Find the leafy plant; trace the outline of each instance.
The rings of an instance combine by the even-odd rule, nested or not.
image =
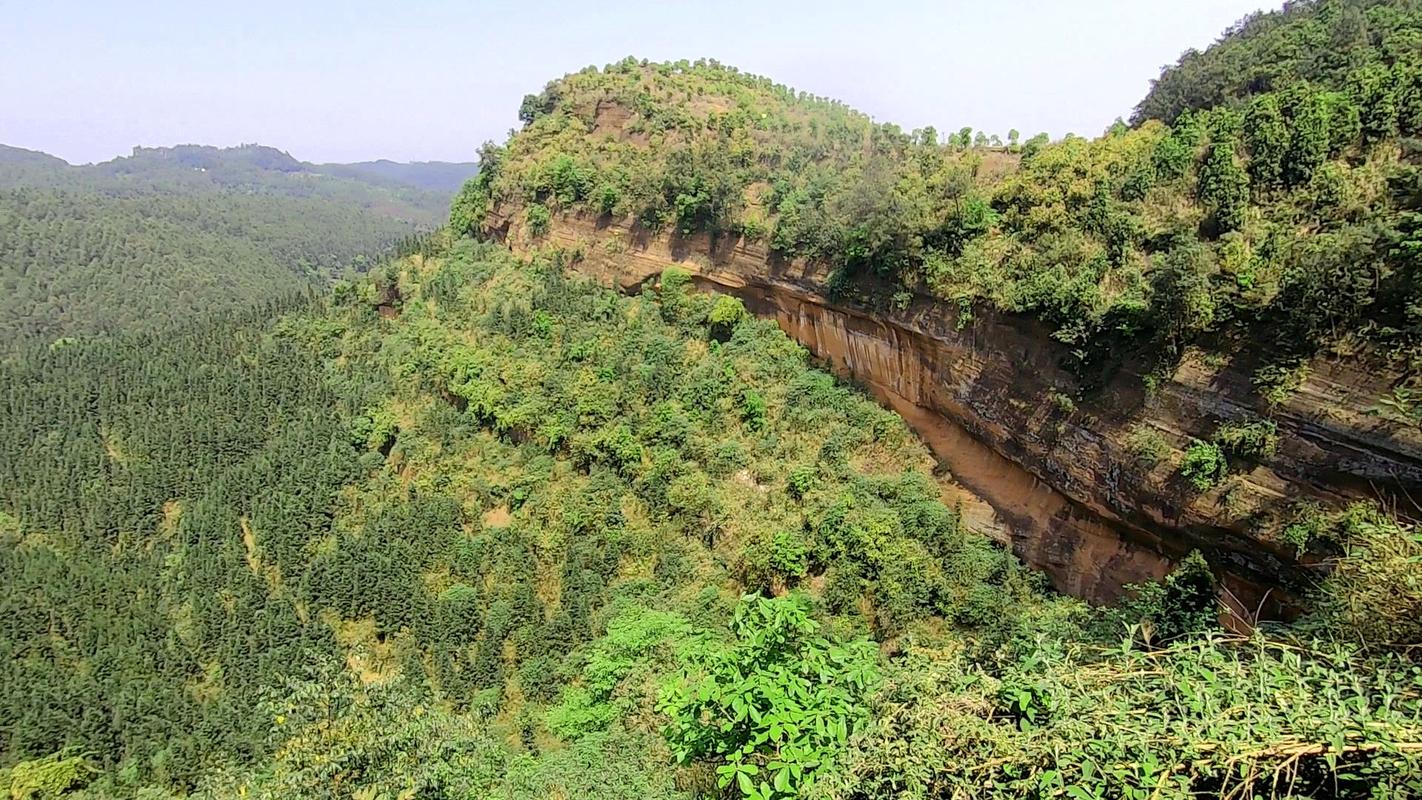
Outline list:
[[[1306,378],[1309,370],[1305,363],[1281,363],[1279,364],[1267,364],[1257,369],[1252,377],[1252,386],[1272,405],[1280,405],[1296,392]]]
[[[530,204],[525,211],[525,220],[530,236],[539,237],[547,233],[551,224],[551,215],[547,207],[540,204]]]
[[[1162,581],[1128,585],[1131,596],[1112,614],[1148,645],[1174,641],[1183,637],[1218,629],[1220,609],[1218,584],[1208,563],[1198,550],[1193,550]]]
[[[823,637],[800,600],[749,596],[739,604],[732,622],[732,640],[728,644],[710,643],[678,682],[667,689],[659,707],[672,718],[664,733],[679,763],[705,762],[715,767],[718,788],[734,787],[741,796],[754,800],[796,797],[812,788],[816,774],[834,760],[864,716],[862,701],[877,680],[877,647],[865,641],[841,643]]]
[[[806,465],[802,464],[795,467],[791,470],[787,478],[787,490],[791,497],[798,500],[805,497],[817,483],[817,469],[812,465]]]
[[[1052,406],[1062,415],[1069,416],[1075,412],[1077,407],[1075,402],[1071,396],[1059,391],[1053,390],[1048,392],[1048,398]]]
[[[1153,467],[1165,458],[1169,453],[1171,448],[1163,436],[1153,428],[1143,424],[1133,428],[1126,438],[1126,446],[1137,462],[1147,467]]]
[[[1369,409],[1369,413],[1378,415],[1392,421],[1414,426],[1422,425],[1422,395],[1403,383],[1393,387],[1389,394],[1379,397],[1376,405]]]
[[[1228,462],[1222,449],[1218,444],[1195,439],[1185,450],[1178,470],[1180,475],[1184,478],[1199,492],[1206,492],[1218,485],[1227,476]]]
[[[1272,457],[1277,450],[1279,439],[1276,423],[1271,420],[1257,420],[1250,422],[1228,422],[1219,426],[1212,437],[1213,441],[1226,455],[1259,462]]]
[[[20,762],[6,769],[0,769],[0,790],[4,791],[6,797],[16,800],[54,800],[81,788],[92,780],[98,772],[85,758],[56,754],[46,758]]]
[[[738,299],[729,295],[717,295],[711,306],[707,319],[712,337],[721,342],[729,340],[736,327],[750,317],[742,302]]]

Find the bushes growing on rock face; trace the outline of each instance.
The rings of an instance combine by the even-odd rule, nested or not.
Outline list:
[[[1214,442],[1228,455],[1253,461],[1261,461],[1273,456],[1278,446],[1279,438],[1277,426],[1272,420],[1258,420],[1250,422],[1229,422],[1219,426],[1212,437]]]
[[[1205,492],[1217,486],[1227,475],[1228,463],[1224,453],[1218,444],[1195,439],[1185,450],[1179,468],[1179,474],[1199,492]]]
[[[540,237],[548,231],[551,223],[551,214],[545,206],[537,204],[532,204],[525,211],[525,221],[530,235],[534,237]]]
[[[1274,455],[1279,443],[1277,424],[1270,420],[1255,420],[1250,422],[1236,421],[1226,422],[1217,427],[1209,442],[1194,439],[1186,450],[1179,466],[1179,473],[1199,492],[1209,491],[1223,481],[1231,468],[1230,457],[1242,462],[1260,463],[1266,461]]]
[[[1143,425],[1133,429],[1128,436],[1126,446],[1138,463],[1146,467],[1153,467],[1166,457],[1172,449],[1161,434]]]

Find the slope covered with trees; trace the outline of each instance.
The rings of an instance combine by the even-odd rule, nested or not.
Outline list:
[[[1159,119],[1171,123],[1184,112],[1237,103],[1259,94],[1284,90],[1302,83],[1336,90],[1351,89],[1362,95],[1380,92],[1401,103],[1399,123],[1406,127],[1415,111],[1417,74],[1421,68],[1416,11],[1410,4],[1383,0],[1289,0],[1280,10],[1250,14],[1223,33],[1217,42],[1205,50],[1188,49],[1174,66],[1167,67],[1135,110],[1134,120]]]
[[[400,238],[438,225],[453,189],[447,185],[451,171],[470,176],[470,165],[424,165],[440,169],[437,189],[421,185],[421,165],[404,165],[415,172],[368,176],[359,166],[339,175],[298,161],[281,151],[255,146],[227,149],[189,146],[174,148],[136,148],[133,156],[79,168],[43,154],[6,147],[0,153],[0,330],[4,352],[62,337],[109,333],[212,310],[235,310],[326,281],[352,267],[359,268]]]
[[[300,298],[149,335],[131,334],[50,350],[0,370],[4,612],[0,735],[11,793],[230,797],[429,796],[913,796],[1038,797],[1066,791],[1179,797],[1224,790],[1302,796],[1336,785],[1340,796],[1418,791],[1419,668],[1392,648],[1417,644],[1416,593],[1399,582],[1422,551],[1417,535],[1364,508],[1333,523],[1350,550],[1312,616],[1295,628],[1236,640],[1216,631],[1214,589],[1204,564],[1194,562],[1120,609],[1094,609],[1044,592],[1040,581],[942,505],[926,454],[898,418],[808,364],[804,350],[731,299],[698,294],[675,272],[642,297],[626,298],[566,275],[560,263],[520,263],[495,246],[437,238],[367,279],[315,300]]]
[[[423,162],[401,163],[382,159],[375,161],[340,164],[332,163],[315,165],[315,169],[322,173],[345,176],[372,182],[384,181],[394,185],[405,185],[452,195],[471,177],[477,172],[477,164],[468,162]]]

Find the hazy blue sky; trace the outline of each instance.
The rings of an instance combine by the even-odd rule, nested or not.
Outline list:
[[[261,143],[280,147],[305,160],[472,160],[481,140],[504,138],[524,94],[569,71],[634,55],[657,60],[710,57],[815,93],[837,97],[877,118],[912,128],[931,123],[943,131],[967,125],[994,132],[1100,133],[1117,115],[1127,115],[1160,68],[1189,47],[1203,48],[1236,19],[1275,0],[1050,0],[841,3],[831,2],[624,2],[620,0],[485,2],[318,0],[195,2],[0,0],[0,142],[54,153],[75,162],[105,160],[140,145]]]

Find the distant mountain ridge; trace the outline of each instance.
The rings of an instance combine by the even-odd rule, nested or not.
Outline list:
[[[346,163],[327,163],[313,165],[324,173],[367,179],[382,179],[435,191],[455,192],[479,171],[477,162],[396,162],[384,159],[373,161]]]
[[[195,145],[134,148],[131,154],[96,164],[76,165],[42,152],[0,145],[0,272],[0,356],[34,342],[51,342],[62,337],[117,333],[176,318],[247,306],[324,283],[349,270],[357,271],[402,238],[443,225],[453,191],[478,169],[474,164],[367,162],[359,164],[310,164],[274,147],[252,144],[229,148]]]
[[[57,180],[161,174],[175,171],[207,173],[212,181],[221,184],[284,176],[320,176],[350,180],[390,189],[407,189],[442,193],[438,203],[431,206],[436,215],[442,216],[448,197],[478,172],[477,162],[397,162],[386,159],[348,163],[315,163],[298,160],[284,150],[260,144],[245,144],[234,147],[186,144],[162,147],[135,146],[129,155],[91,164],[75,165],[48,153],[0,144],[0,189],[15,185],[50,184]]]
[[[2,144],[0,144],[0,164],[31,164],[65,166],[69,166],[67,162],[60,158],[43,152]]]

